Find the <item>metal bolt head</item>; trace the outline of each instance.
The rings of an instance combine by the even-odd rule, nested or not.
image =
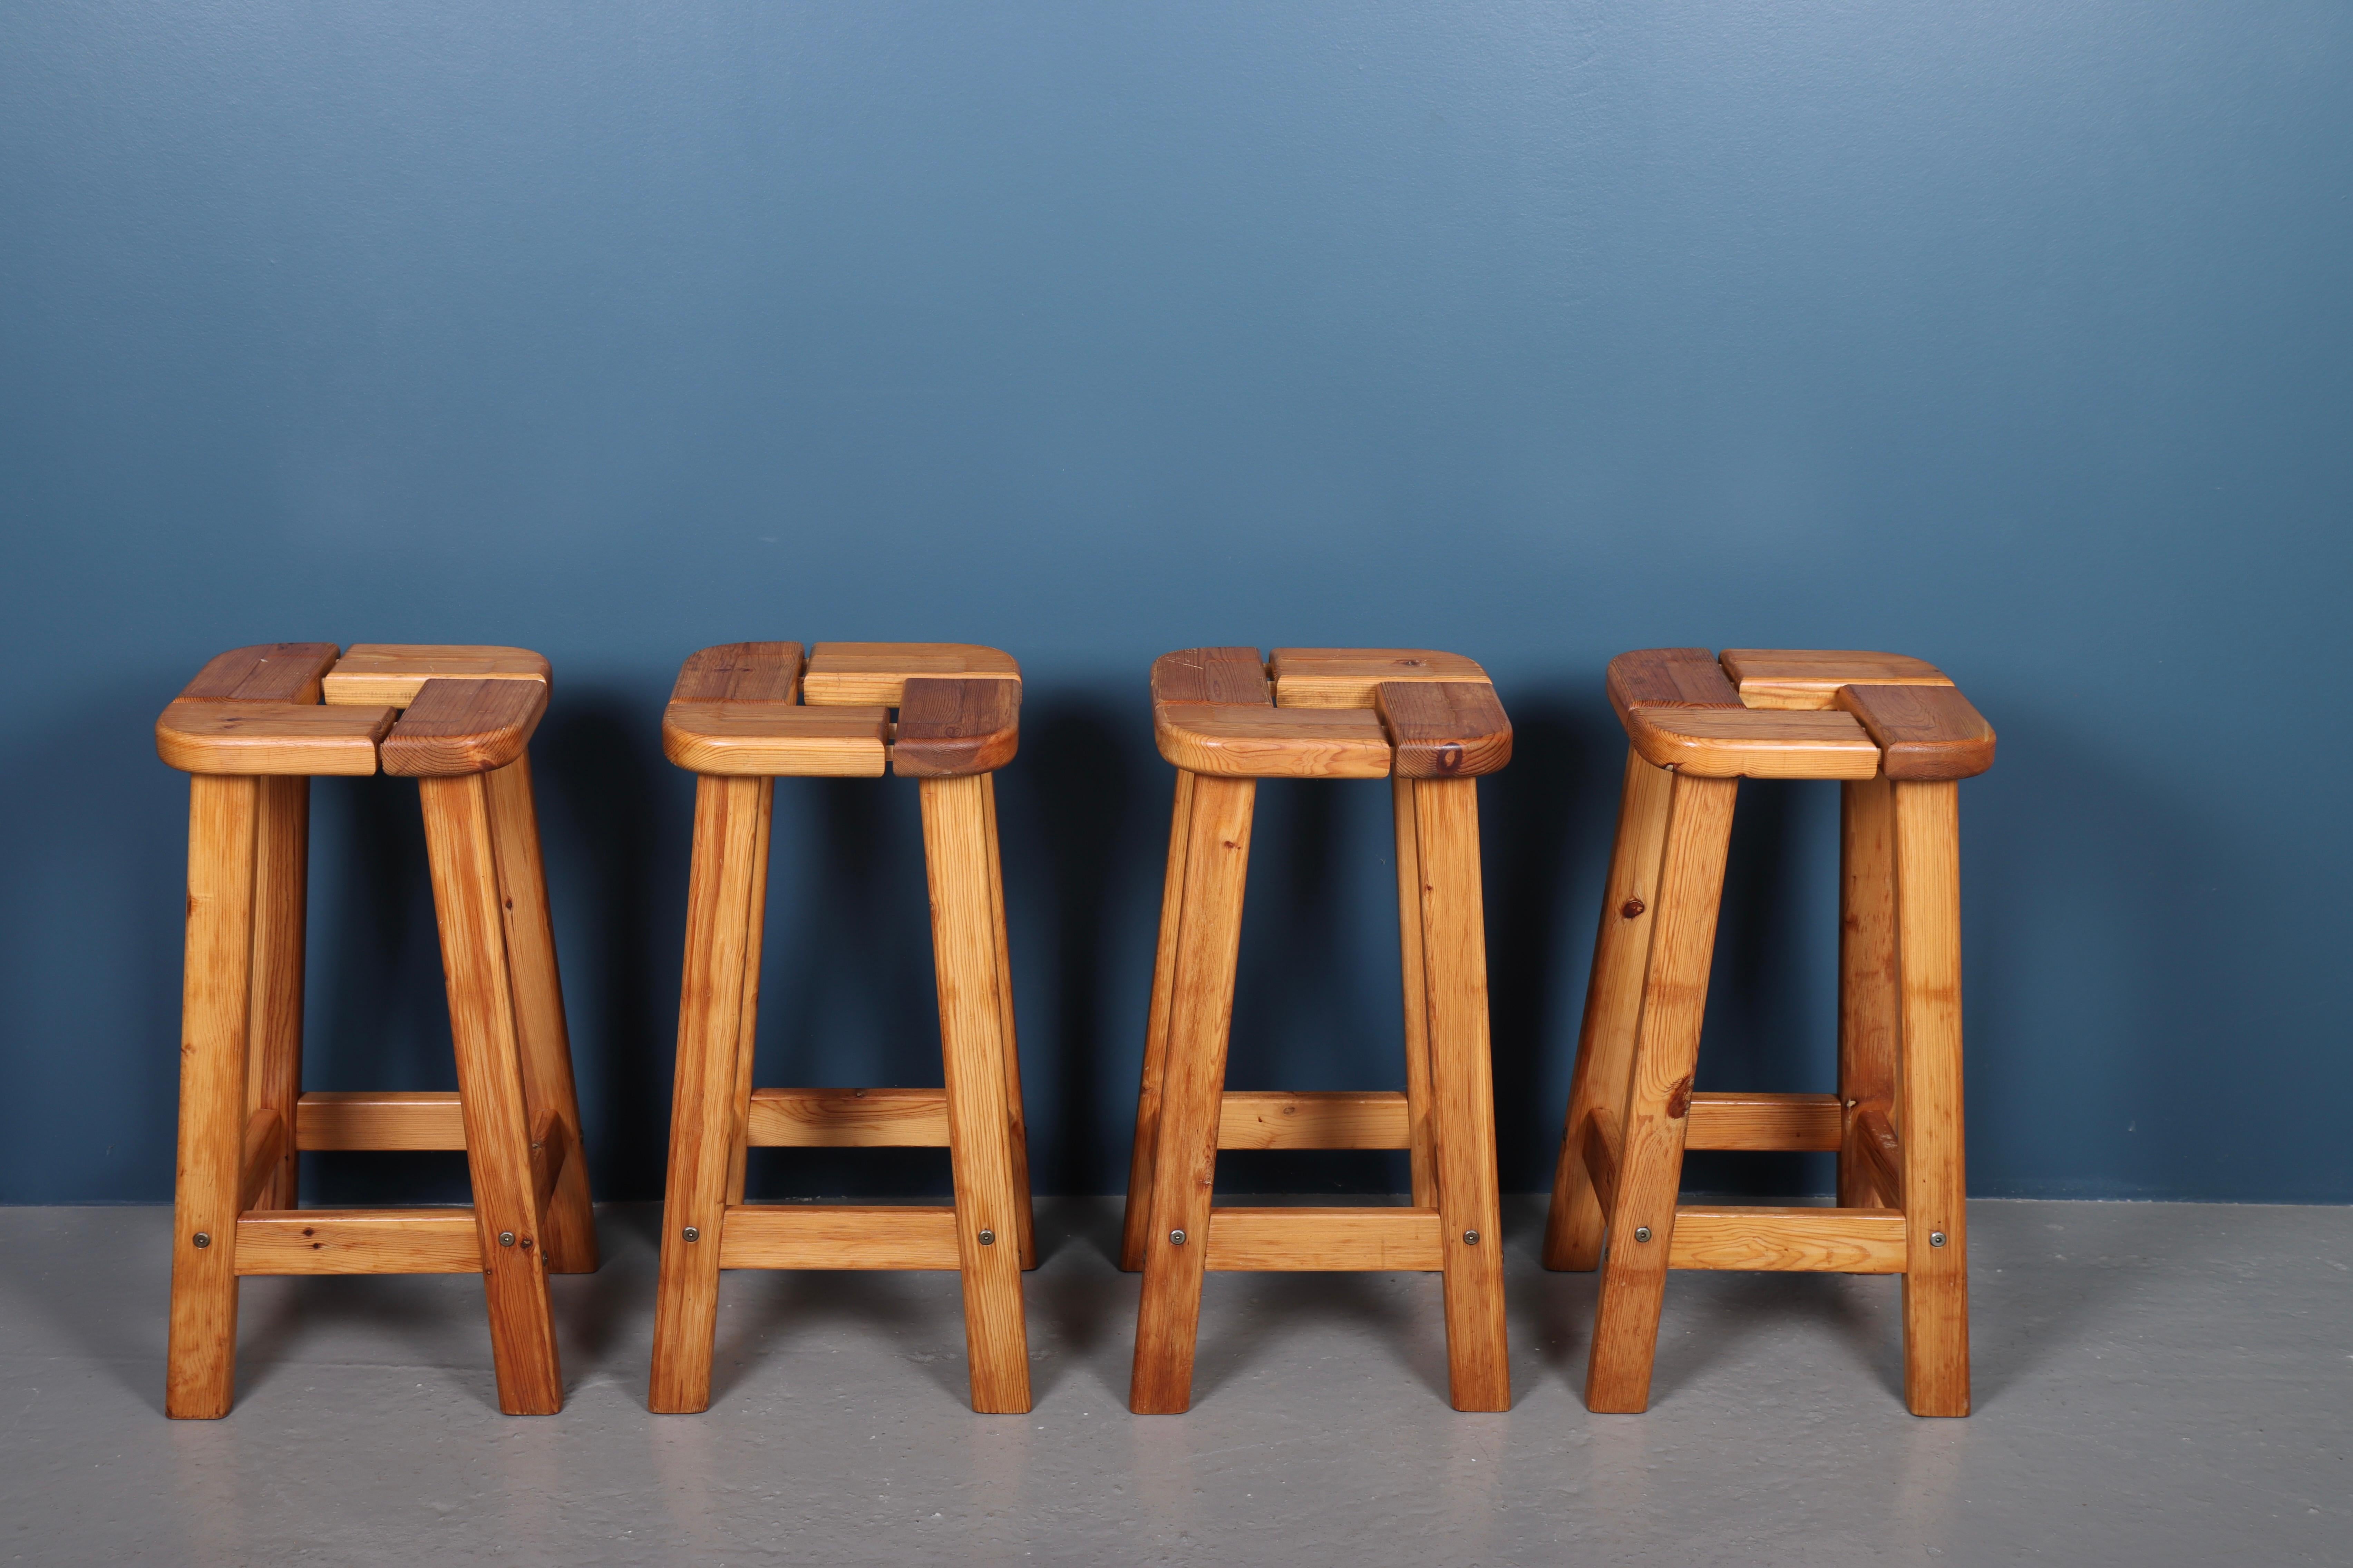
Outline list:
[[[1187,1242],[1187,1233],[1181,1229],[1174,1229],[1169,1234],[1169,1239],[1172,1244],[1181,1246]]]
[[[1476,1246],[1480,1240],[1480,1233],[1474,1229],[1465,1231],[1461,1237],[1465,1245]]]
[[[198,1248],[207,1248],[211,1244],[212,1238],[208,1233],[199,1233],[195,1234],[192,1239],[194,1246]]]
[[[1947,1238],[1946,1233],[1939,1231],[1935,1231],[1930,1233],[1929,1243],[1932,1247],[1941,1248],[1947,1244]]]
[[[978,1243],[983,1246],[993,1246],[996,1238],[993,1229],[983,1229],[978,1234]]]
[[[1651,1227],[1645,1226],[1636,1226],[1633,1232],[1633,1238],[1638,1243],[1646,1244],[1651,1240],[1652,1233]]]
[[[699,1242],[700,1237],[699,1227],[690,1226],[682,1228],[681,1234],[683,1240],[689,1243],[694,1243]]]
[[[516,1239],[515,1232],[508,1231],[503,1231],[499,1234],[499,1242],[501,1247],[512,1247],[515,1245]]]

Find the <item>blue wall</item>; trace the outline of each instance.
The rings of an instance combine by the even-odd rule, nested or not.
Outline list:
[[[601,1195],[659,1190],[691,790],[658,754],[658,709],[682,655],[731,638],[968,638],[1013,649],[1030,673],[1023,756],[1002,780],[1018,991],[1041,1189],[1118,1190],[1139,1046],[1168,792],[1142,700],[1147,660],[1190,643],[1432,645],[1483,659],[1520,724],[1519,760],[1484,791],[1506,1184],[1541,1185],[1566,1088],[1621,749],[1599,682],[1609,654],[1656,644],[1894,647],[1948,668],[2002,732],[1999,767],[1964,789],[1971,1181],[1979,1193],[2353,1201],[2348,1019],[2346,590],[2353,576],[2353,11],[2338,4],[222,4],[0,9],[0,1199],[162,1199],[171,1184],[185,784],[152,755],[152,715],[213,650],[272,638],[516,642],[554,658],[558,695],[538,748],[557,921]],[[921,1081],[937,1071],[910,785],[785,788],[761,1070],[770,1081]],[[1379,786],[1268,787],[1253,886],[1234,1082],[1307,1087],[1398,1082],[1393,921]],[[387,780],[319,786],[310,1053],[315,1087],[437,1086],[450,1072],[412,789]],[[1834,987],[1830,786],[1781,785],[1745,796],[1702,1085],[1824,1087]],[[834,1160],[765,1172],[771,1191],[923,1186],[937,1171]],[[1387,1180],[1386,1157],[1233,1164],[1238,1184],[1353,1186]],[[335,1156],[315,1192],[383,1187],[382,1157]],[[1795,1162],[1721,1184],[1805,1184],[1820,1172]]]

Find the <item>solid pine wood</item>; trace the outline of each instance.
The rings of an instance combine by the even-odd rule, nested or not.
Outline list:
[[[1616,836],[1607,878],[1572,1081],[1564,1139],[1548,1212],[1543,1259],[1547,1269],[1589,1271],[1599,1263],[1608,1216],[1583,1169],[1580,1128],[1598,1110],[1615,1126],[1622,1115],[1641,1005],[1674,774],[1651,765],[1630,747]]]
[[[665,755],[675,765],[703,775],[883,777],[889,756],[889,711],[881,706],[810,707],[775,702],[672,702],[665,711],[662,740]]]
[[[1180,1413],[1188,1408],[1207,1233],[1215,1173],[1219,1123],[1254,803],[1255,780],[1205,776],[1191,780],[1182,909],[1170,986],[1170,1009],[1155,1147],[1151,1219],[1147,1235],[1129,1406],[1138,1414]]]
[[[1806,710],[1831,708],[1838,689],[1850,684],[1949,686],[1949,679],[1929,663],[1905,656],[1860,650],[1801,650],[1725,649],[1720,657],[1724,671],[1737,686],[1740,700],[1751,708]]]
[[[1414,1130],[1408,1096],[1393,1091],[1229,1091],[1221,1096],[1219,1140],[1219,1149],[1411,1149]]]
[[[744,974],[735,1055],[735,1078],[727,1111],[731,1152],[726,1202],[731,1206],[744,1203],[748,1169],[750,1103],[754,1089],[759,994],[768,874],[774,819],[774,779],[760,779],[752,850],[752,868],[748,921],[744,941],[747,961]]]
[[[501,1410],[510,1414],[553,1414],[563,1407],[563,1384],[547,1291],[546,1251],[531,1179],[530,1110],[525,1090],[489,784],[480,774],[419,779],[427,853],[440,934]]]
[[[298,1152],[291,1135],[301,1092],[304,992],[310,780],[306,777],[278,776],[261,779],[257,793],[255,898],[248,1034],[247,1103],[274,1112],[282,1131],[276,1163],[260,1188],[240,1204],[241,1208],[292,1208],[298,1202]]]
[[[1326,1207],[1263,1207],[1224,1206],[1211,1210],[1203,1263],[1208,1271],[1440,1271],[1445,1267],[1441,1215],[1436,1209],[1374,1206]]]
[[[1886,780],[1850,781],[1841,785],[1839,1030],[1839,1093],[1846,1106],[1849,1123],[1863,1110],[1888,1111],[1893,1104],[1901,1024],[1897,969],[1893,787]],[[1841,1206],[1871,1206],[1874,1202],[1870,1175],[1842,1151],[1836,1194]]]
[[[382,1209],[311,1209],[250,1212],[237,1223],[237,1272],[239,1276],[450,1273],[480,1273],[484,1264],[478,1215],[470,1207]]]
[[[792,704],[797,697],[804,658],[802,646],[795,641],[720,645],[700,650],[685,659],[670,697],[671,703]]]
[[[1904,1288],[1905,1393],[1915,1415],[1960,1416],[1970,1409],[1960,988],[1957,785],[1950,782],[1900,782],[1893,784],[1902,1044],[1893,1125],[1900,1142],[1908,1259]]]
[[[1855,716],[1882,752],[1882,776],[1893,781],[1956,781],[1985,772],[1993,764],[1996,738],[1990,726],[1956,687],[1926,684],[1874,686],[1856,684],[1841,687],[1835,694],[1836,707]]]
[[[953,1206],[754,1204],[729,1207],[725,1233],[718,1245],[719,1268],[804,1269],[904,1269],[955,1270],[962,1268],[957,1210]]]
[[[1180,769],[1175,774],[1174,802],[1142,1068],[1129,1181],[1124,1204],[1120,1267],[1130,1273],[1143,1270],[1152,1216],[1152,1184],[1156,1165],[1156,1146],[1160,1105],[1167,1055],[1169,1017],[1174,1000],[1174,974],[1184,908],[1194,774]],[[1171,653],[1155,666],[1155,690],[1159,690],[1162,665],[1187,656]],[[1187,654],[1210,654],[1248,650],[1187,650]]]
[[[1847,1210],[1813,1207],[1736,1207],[1686,1205],[1677,1207],[1667,1266],[1682,1269],[1793,1270],[1883,1274],[1902,1273],[1906,1266],[1906,1222],[1904,1215],[1883,1209]]]
[[[1384,682],[1377,690],[1377,708],[1394,746],[1394,775],[1402,778],[1446,778],[1475,776],[1498,771],[1509,762],[1512,749],[1512,727],[1492,687],[1483,681]]]
[[[242,1147],[236,1208],[240,1214],[257,1206],[258,1200],[275,1177],[290,1147],[285,1125],[277,1110],[259,1107],[248,1114]]]
[[[1695,1064],[1737,783],[1733,780],[1678,775],[1672,784],[1649,959],[1626,1100],[1619,1121],[1620,1158],[1589,1356],[1586,1403],[1597,1412],[1639,1412],[1647,1406],[1652,1358],[1673,1231],[1691,1084]],[[1638,1226],[1651,1231],[1648,1243],[1633,1239]]]
[[[544,682],[500,679],[459,679],[436,678],[422,683],[404,714],[379,745],[381,765],[386,774],[423,778],[480,773],[503,768],[521,759],[548,704],[548,688]]]
[[[1178,768],[1199,774],[1235,777],[1380,778],[1391,773],[1392,747],[1378,714],[1367,709],[1265,708],[1240,704],[1180,703],[1158,705],[1155,712],[1155,739],[1161,756]]]
[[[1152,667],[1150,688],[1154,702],[1199,702],[1270,706],[1273,699],[1263,662],[1254,647],[1220,647],[1178,650],[1160,657]]]
[[[178,1140],[165,1413],[178,1419],[226,1416],[233,1400],[237,1305],[237,1235],[248,1080],[247,1053],[251,1004],[251,958],[260,780],[195,774],[191,788]]]
[[[738,1142],[733,1118],[740,1074],[739,1055],[751,1032],[744,1026],[745,988],[758,967],[752,895],[759,861],[752,852],[759,836],[765,780],[706,775],[698,779],[669,1157],[649,1407],[657,1413],[691,1413],[708,1407],[723,1223]]]
[[[155,733],[158,754],[166,764],[185,773],[234,776],[277,775],[367,776],[378,771],[378,745],[398,716],[390,708],[335,708],[237,700],[181,699],[172,703],[156,721]]]
[[[321,701],[322,679],[337,660],[340,649],[332,643],[273,643],[232,649],[215,656],[180,694],[180,700],[311,705]]]
[[[892,750],[892,773],[902,777],[942,777],[992,773],[1010,763],[1018,750],[1020,690],[1018,682],[994,679],[965,679],[913,677],[904,683]]]
[[[462,1110],[456,1091],[310,1091],[299,1097],[294,1121],[297,1148],[303,1151],[338,1150],[350,1151],[462,1150],[465,1146]]]
[[[944,1089],[797,1089],[761,1088],[750,1092],[746,1143],[753,1147],[947,1147],[949,1140]]]
[[[1000,650],[976,645],[948,643],[858,643],[823,642],[811,647],[802,676],[803,701],[810,705],[899,707],[904,682],[913,677],[982,679],[1020,682],[1018,663]]]
[[[1879,773],[1879,752],[1857,720],[1843,712],[1686,708],[1661,704],[1630,707],[1624,721],[1630,742],[1647,761],[1693,777],[1737,778],[1867,779]]]
[[[430,645],[353,644],[322,681],[322,700],[331,705],[408,707],[426,682],[432,679],[532,681],[546,688],[552,684],[552,669],[544,657],[524,648],[473,645]]]
[[[1731,709],[1742,707],[1741,697],[1714,656],[1705,648],[1683,647],[1638,650],[1618,656],[1608,665],[1606,692],[1622,723],[1633,708],[1657,705]]]
[[[1802,1151],[1836,1152],[1843,1146],[1845,1120],[1840,1097],[1829,1094],[1696,1091],[1690,1096],[1686,1150]]]
[[[1391,788],[1400,946],[1401,1009],[1407,1071],[1406,1110],[1411,1202],[1416,1208],[1438,1207],[1438,1162],[1433,1127],[1421,887],[1420,848],[1414,780],[1397,777]]]
[[[984,776],[982,792],[998,998],[1001,1016],[1001,1058],[1006,1088],[1008,1124],[1008,1155],[1012,1173],[1022,1268],[1035,1269],[1038,1261],[1015,1013],[1008,928],[1007,919],[994,778],[992,773]]]
[[[1275,648],[1269,662],[1277,706],[1295,709],[1372,708],[1381,684],[1436,681],[1488,684],[1487,674],[1473,659],[1436,650],[1398,648]]]
[[[1011,1148],[1013,1131],[1006,1064],[1012,1045],[1007,1035],[986,775],[923,779],[919,785],[933,917],[934,945],[973,1405],[981,1413],[1026,1413],[1030,1398],[1021,1274],[1020,1226],[1025,1205],[1017,1192]]]
[[[1444,1292],[1451,1400],[1458,1411],[1502,1411],[1510,1405],[1475,779],[1417,780],[1414,792],[1421,877],[1425,999],[1444,1260]]]

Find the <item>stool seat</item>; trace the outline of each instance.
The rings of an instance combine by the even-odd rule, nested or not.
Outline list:
[[[529,649],[491,646],[353,644],[323,679],[323,700],[333,705],[408,707],[426,680],[442,679],[537,681],[543,688],[552,684],[552,668],[543,657]]]
[[[1163,655],[1152,671],[1155,743],[1164,759],[1188,773],[1216,776],[1341,779],[1477,776],[1505,766],[1511,753],[1511,726],[1482,668],[1468,658],[1430,649],[1279,649],[1262,665],[1255,648],[1205,647]]]
[[[903,683],[913,678],[951,678],[1010,681],[1018,688],[1021,675],[1014,658],[995,647],[953,643],[867,643],[827,642],[812,647],[803,678],[804,700],[811,705],[901,707]]]
[[[712,776],[840,776],[952,777],[991,773],[1011,762],[1018,748],[1020,682],[1018,666],[997,649],[949,644],[820,644],[806,661],[798,643],[726,645],[699,652],[683,666],[663,721],[664,754],[676,765]]]

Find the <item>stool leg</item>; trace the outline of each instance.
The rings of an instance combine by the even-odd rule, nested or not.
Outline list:
[[[1963,1416],[1970,1407],[1963,1106],[1957,783],[1900,781],[1894,785],[1894,847],[1902,1026],[1896,1128],[1902,1143],[1908,1253],[1903,1292],[1906,1401],[1915,1415]]]
[[[1414,779],[1398,777],[1392,779],[1395,854],[1398,879],[1403,1017],[1406,1051],[1411,1203],[1417,1208],[1439,1207],[1438,1164],[1430,1118],[1431,1089],[1423,931],[1422,880]]]
[[[1842,784],[1839,1021],[1839,1080],[1847,1135],[1838,1161],[1837,1198],[1841,1207],[1898,1207],[1894,1195],[1878,1193],[1868,1164],[1852,1146],[1859,1118],[1867,1110],[1892,1117],[1896,1079],[1896,1045],[1900,1030],[1894,844],[1894,786],[1884,778]]]
[[[1676,776],[1672,783],[1648,965],[1619,1144],[1620,1161],[1599,1294],[1586,1395],[1589,1410],[1636,1414],[1646,1407],[1679,1191],[1692,1083],[1702,1027],[1737,780]],[[1648,1228],[1649,1240],[1637,1241],[1637,1228]]]
[[[1131,1409],[1137,1414],[1176,1414],[1187,1410],[1198,1328],[1255,792],[1253,779],[1198,775],[1189,782],[1181,910],[1170,969],[1166,1038],[1151,1183],[1151,1205],[1131,1389]]]
[[[253,1199],[252,1208],[279,1210],[297,1207],[299,1162],[294,1133],[300,1093],[303,1027],[309,778],[280,774],[259,780],[248,1104],[255,1110],[274,1110],[284,1131],[280,1158]]]
[[[749,1005],[760,957],[753,895],[764,877],[756,848],[764,843],[773,785],[763,778],[699,776],[649,1408],[657,1413],[697,1413],[709,1405],[724,1207],[743,1138],[741,1087],[753,1025]]]
[[[214,1419],[227,1415],[233,1401],[237,1303],[235,1259],[247,1089],[259,779],[192,774],[178,1144],[165,1413],[174,1418]]]
[[[1422,936],[1433,1131],[1437,1159],[1451,1403],[1458,1411],[1504,1411],[1510,1400],[1475,778],[1415,781],[1413,811],[1418,828]]]
[[[547,899],[528,755],[484,776],[493,833],[529,1125],[535,1130],[542,1115],[553,1113],[569,1144],[540,1227],[548,1268],[558,1273],[591,1273],[598,1267],[598,1252],[560,980]]]
[[[531,1135],[490,786],[481,774],[418,780],[443,959],[500,1405],[508,1414],[554,1414],[562,1408],[564,1392],[552,1318],[530,1151]]]
[[[1169,843],[1129,1182],[1124,1208],[1120,1267],[1130,1273],[1144,1269],[1153,1210],[1152,1188],[1178,935],[1181,928],[1194,773],[1180,769],[1176,773]]]
[[[1561,1148],[1547,1218],[1543,1263],[1549,1269],[1584,1271],[1596,1268],[1600,1259],[1607,1216],[1582,1160],[1583,1128],[1587,1118],[1598,1110],[1614,1124],[1622,1114],[1640,1016],[1673,778],[1672,772],[1650,764],[1630,747],[1617,832],[1605,889]]]
[[[733,1131],[725,1202],[729,1207],[744,1203],[747,1175],[749,1109],[754,1079],[760,971],[764,940],[766,886],[773,818],[774,778],[761,778],[754,842],[752,848],[753,874],[745,942],[747,962],[744,975],[735,1060],[736,1075],[728,1124]]]
[[[1034,1269],[1038,1264],[1011,972],[993,773],[981,775],[997,993],[999,1003],[1006,1098],[1008,1109],[1008,1141],[1022,1268]]]
[[[1022,1413],[1031,1408],[1019,1245],[1022,1204],[1016,1186],[1012,1119],[1008,1100],[1009,1047],[988,817],[987,774],[922,779],[919,785],[933,917],[933,932],[973,1408],[981,1413]]]

